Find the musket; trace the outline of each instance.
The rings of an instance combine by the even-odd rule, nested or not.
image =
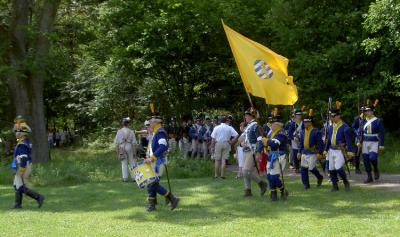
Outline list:
[[[330,117],[329,114],[331,109],[332,99],[330,96],[328,100],[328,105],[327,109],[326,118],[324,126],[324,151],[328,150],[327,149],[328,143],[328,130]]]
[[[360,145],[363,139],[363,131],[361,129],[361,124],[363,119],[362,119],[360,111],[360,100],[359,91],[357,94],[358,97],[357,102],[358,119],[359,121],[358,127],[358,131],[356,131],[356,137],[358,132],[361,132],[360,141]],[[357,151],[356,157],[359,157],[360,153],[361,155],[360,150],[362,149],[358,148]]]
[[[348,173],[349,177],[351,177],[350,172],[350,171],[348,163],[348,158],[346,150],[344,146],[340,145],[339,146],[339,147],[341,151],[343,154],[343,155],[345,162],[346,169]]]
[[[356,156],[359,157],[360,157],[362,150],[362,146],[364,138],[364,127],[363,120],[364,122],[363,117],[362,119],[360,114],[359,116],[359,126],[358,130],[360,131],[358,131],[360,134],[360,138],[359,142],[360,146],[358,147]]]

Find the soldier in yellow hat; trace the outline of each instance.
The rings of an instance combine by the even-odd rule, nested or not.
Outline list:
[[[13,184],[15,189],[15,203],[13,208],[17,209],[22,207],[22,198],[24,194],[36,200],[39,208],[42,206],[45,199],[42,195],[32,190],[27,187],[26,182],[30,174],[32,169],[31,165],[32,161],[31,156],[31,145],[28,136],[31,132],[31,130],[24,119],[20,115],[13,121],[15,122],[14,129],[17,141],[17,144],[14,151],[13,160],[11,167],[15,171],[15,175]]]

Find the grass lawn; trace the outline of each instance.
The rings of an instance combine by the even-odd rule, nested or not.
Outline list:
[[[303,190],[299,180],[293,178],[287,181],[290,193],[289,201],[272,203],[265,197],[254,196],[247,199],[242,198],[242,180],[227,179],[214,181],[210,178],[178,179],[173,180],[173,189],[181,198],[181,202],[177,210],[171,211],[164,204],[164,200],[159,198],[158,211],[149,214],[145,210],[146,190],[140,190],[131,183],[124,183],[116,181],[104,182],[91,182],[73,186],[36,187],[36,190],[46,195],[47,199],[42,209],[37,209],[34,201],[24,196],[23,210],[8,210],[13,203],[14,193],[10,186],[0,184],[0,236],[7,236],[400,236],[400,193],[375,190],[353,186],[351,192],[345,193],[342,188],[339,193],[329,193],[330,184],[325,183],[321,189],[313,188],[307,192]],[[258,194],[258,188],[254,185],[252,194]],[[311,179],[315,187],[315,180]]]

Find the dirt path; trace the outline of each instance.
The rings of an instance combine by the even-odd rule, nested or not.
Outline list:
[[[354,171],[351,171],[349,179],[351,183],[351,184],[368,188],[375,189],[383,189],[387,191],[394,192],[400,192],[400,174],[381,174],[380,178],[379,180],[369,184],[365,184],[362,182],[366,179],[366,175],[364,171],[362,174],[355,174]],[[300,174],[294,172],[294,170],[286,169],[285,174],[286,176],[291,177],[299,178],[300,180]],[[238,169],[236,165],[229,165],[228,167],[227,165],[227,170],[236,173]],[[324,179],[327,180],[327,175],[324,175]]]

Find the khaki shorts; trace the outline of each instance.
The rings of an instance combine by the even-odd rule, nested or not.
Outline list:
[[[229,159],[229,154],[231,149],[231,145],[227,142],[219,142],[215,144],[215,148],[214,159],[216,160],[220,160],[224,159],[225,160]]]

